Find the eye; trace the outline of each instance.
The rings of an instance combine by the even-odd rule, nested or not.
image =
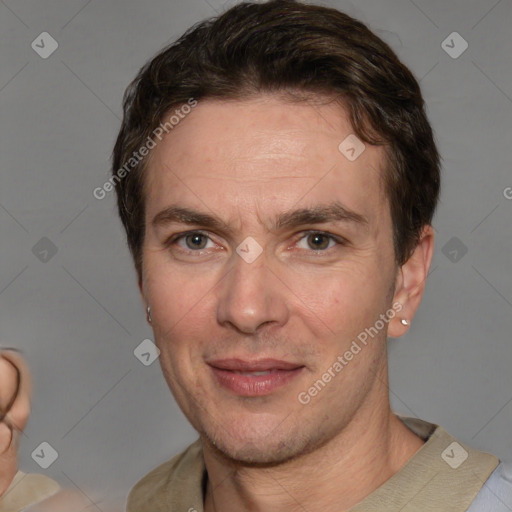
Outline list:
[[[208,235],[200,231],[192,231],[183,233],[173,237],[165,244],[169,246],[176,245],[186,251],[194,252],[198,252],[202,250],[209,249],[215,246],[213,242],[208,236]],[[209,240],[211,245],[207,245]],[[182,242],[184,243],[177,243]]]
[[[339,239],[330,234],[323,232],[308,232],[298,242],[298,246],[302,249],[312,249],[315,251],[322,252],[327,250],[331,248],[337,244],[339,245],[343,245],[343,241]],[[300,245],[304,240],[306,243],[306,247]]]

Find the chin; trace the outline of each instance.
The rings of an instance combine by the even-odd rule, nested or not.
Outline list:
[[[295,432],[291,432],[287,429],[277,432],[278,428],[274,425],[263,432],[257,432],[244,430],[235,432],[227,428],[213,435],[204,434],[209,442],[220,455],[237,463],[249,466],[269,467],[281,464],[302,454],[308,449],[309,440]]]
[[[294,458],[297,454],[297,448],[283,444],[273,442],[269,442],[264,440],[260,442],[254,441],[248,441],[243,445],[238,446],[233,443],[217,443],[216,448],[225,457],[235,462],[245,466],[264,467],[270,467],[275,466]]]

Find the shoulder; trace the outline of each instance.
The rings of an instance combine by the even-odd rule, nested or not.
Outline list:
[[[485,482],[477,496],[466,512],[509,512],[512,508],[512,463],[508,462],[501,462]]]

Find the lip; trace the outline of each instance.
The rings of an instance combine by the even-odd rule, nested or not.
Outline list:
[[[238,395],[243,396],[261,396],[269,394],[285,385],[302,373],[304,366],[289,362],[272,359],[264,359],[249,361],[238,359],[226,359],[209,362],[209,364],[218,383],[225,388]],[[240,372],[264,372],[268,372],[262,375],[250,375]]]
[[[241,371],[249,372],[250,371],[284,370],[293,370],[303,366],[303,365],[286,361],[268,358],[255,360],[245,360],[237,358],[230,358],[228,359],[221,359],[208,362],[209,365],[222,370]]]

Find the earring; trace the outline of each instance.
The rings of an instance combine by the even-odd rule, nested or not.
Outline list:
[[[401,319],[401,321],[402,325],[407,326],[409,325],[409,321],[406,319]]]
[[[147,317],[147,319],[148,323],[152,323],[151,310],[149,304],[146,309]]]

